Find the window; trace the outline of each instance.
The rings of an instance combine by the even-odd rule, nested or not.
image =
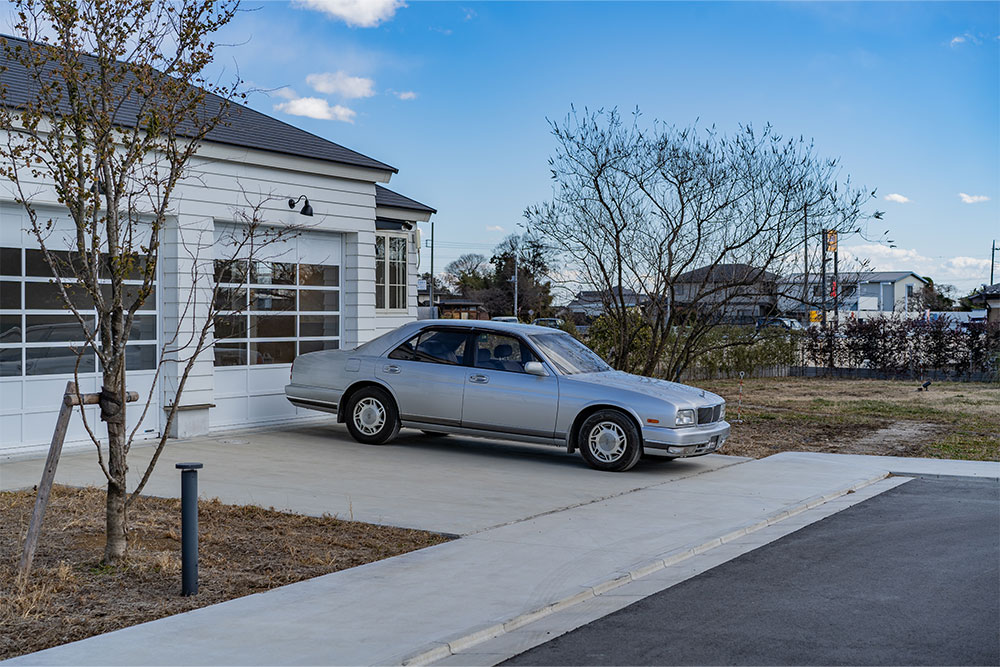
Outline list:
[[[541,349],[551,363],[563,374],[592,373],[610,370],[610,366],[606,363],[594,352],[568,334],[558,333],[532,335],[532,339]]]
[[[388,355],[390,359],[456,365],[461,365],[464,361],[468,336],[466,332],[447,330],[431,329],[421,333],[399,346]]]
[[[379,234],[376,238],[375,251],[376,273],[376,310],[405,310],[407,306],[407,238],[402,236]]]
[[[99,370],[95,354],[86,344],[87,334],[95,331],[97,318],[92,298],[82,286],[76,284],[72,268],[78,258],[75,252],[56,250],[50,251],[57,263],[57,270],[69,296],[80,312],[83,323],[65,307],[58,285],[52,282],[53,275],[40,249],[4,247],[0,249],[0,338],[0,377],[12,377],[95,372]],[[157,324],[155,286],[153,291],[141,305],[134,319],[126,349],[126,367],[130,370],[152,370],[157,364]],[[130,257],[121,263],[126,304],[134,300],[142,284],[142,273],[146,268],[146,258]],[[104,256],[98,285],[106,297],[110,297],[111,284],[109,264]]]
[[[215,318],[215,365],[220,367],[292,363],[296,355],[326,349],[338,349],[340,344],[339,285],[340,265],[299,264],[287,262],[255,261],[251,263],[217,260],[215,274],[219,284],[215,304],[219,312]]]
[[[514,337],[489,333],[478,333],[475,339],[475,367],[485,369],[498,370],[523,373],[525,364],[531,361],[538,361],[537,357],[525,343]]]

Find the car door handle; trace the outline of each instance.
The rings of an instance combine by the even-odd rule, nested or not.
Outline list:
[[[388,374],[399,374],[401,369],[398,365],[388,365],[384,366],[383,371]]]
[[[485,384],[489,382],[489,377],[485,375],[479,374],[474,374],[469,377],[470,382],[481,384]]]

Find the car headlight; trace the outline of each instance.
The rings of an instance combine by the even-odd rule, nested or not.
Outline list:
[[[676,425],[680,426],[685,425],[691,425],[695,424],[695,411],[691,409],[687,409],[683,410],[678,410],[676,416]]]
[[[725,420],[726,412],[726,405],[727,404],[723,403],[721,409],[719,418],[721,422],[721,420]]]

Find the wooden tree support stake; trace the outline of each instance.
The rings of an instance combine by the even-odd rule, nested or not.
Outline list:
[[[98,404],[100,393],[93,393],[78,395],[76,384],[70,380],[67,384],[51,442],[42,477],[38,487],[36,500],[29,524],[25,543],[19,565],[19,578],[22,583],[26,582],[32,563],[40,533],[43,520],[72,411],[73,406]],[[126,392],[126,402],[136,402],[139,397],[137,392]]]

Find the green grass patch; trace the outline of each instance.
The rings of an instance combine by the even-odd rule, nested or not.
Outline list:
[[[965,419],[973,419],[973,417],[965,413],[952,410],[944,410],[923,405],[905,404],[879,400],[842,401],[836,409],[846,414],[860,415],[888,419],[904,419],[922,421],[931,421],[947,423],[955,423]]]
[[[954,431],[927,445],[925,451],[925,455],[936,458],[985,461],[1000,461],[1000,436],[996,433],[986,433],[979,431],[962,429]]]

